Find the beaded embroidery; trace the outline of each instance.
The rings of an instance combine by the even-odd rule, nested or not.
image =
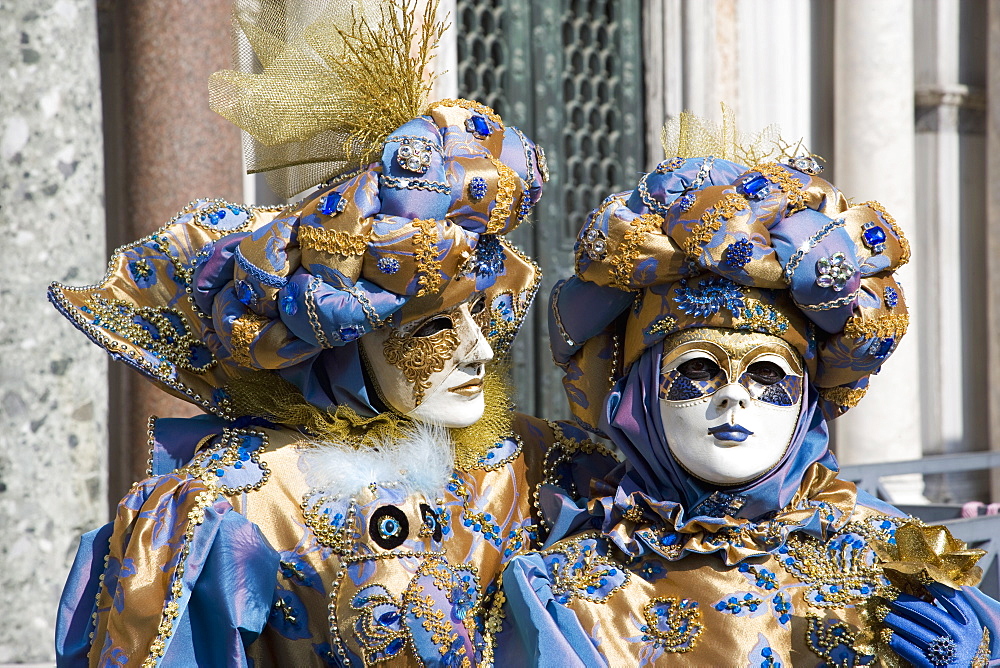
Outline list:
[[[625,290],[633,289],[632,276],[636,262],[639,257],[639,249],[644,239],[645,235],[663,226],[663,218],[656,214],[642,214],[631,221],[631,226],[625,233],[617,254],[609,261],[612,266],[610,286]]]

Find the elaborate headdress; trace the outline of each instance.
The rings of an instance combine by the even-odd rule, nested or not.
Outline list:
[[[576,245],[576,275],[554,289],[550,316],[552,348],[557,362],[567,371],[564,382],[575,416],[597,432],[605,396],[643,352],[674,332],[693,327],[719,327],[773,334],[789,342],[803,357],[826,417],[833,418],[855,405],[866,391],[869,375],[878,370],[905,332],[908,320],[902,293],[892,273],[909,259],[909,247],[891,215],[876,201],[851,206],[839,191],[818,175],[822,168],[812,156],[786,156],[783,161],[763,161],[750,167],[704,154],[670,158],[642,177],[633,191],[613,195],[588,217]],[[674,139],[671,147],[685,146]]]
[[[465,100],[442,100],[379,138],[373,163],[337,177],[288,208],[245,207],[216,200],[196,200],[157,233],[115,252],[103,282],[82,289],[53,284],[48,295],[57,308],[111,355],[135,367],[164,388],[223,418],[256,415],[284,423],[314,426],[318,409],[337,409],[346,429],[377,415],[377,402],[368,396],[356,340],[373,329],[456,306],[476,290],[489,296],[484,331],[499,355],[506,353],[538,286],[538,268],[502,238],[522,221],[540,196],[544,162],[539,149],[516,128],[507,127],[490,108]],[[411,44],[412,16],[401,20],[395,5],[382,11],[382,22],[376,29],[355,14],[352,33],[322,23],[328,13],[308,25],[302,38],[318,49],[320,34],[340,31],[341,42],[392,33],[396,42]],[[371,137],[342,136],[342,155],[368,156]],[[375,100],[355,101],[354,110],[370,118]],[[408,57],[395,62],[401,68],[426,66],[426,59]],[[274,79],[280,57],[265,61],[265,78]],[[401,79],[422,81],[419,72],[400,72]]]

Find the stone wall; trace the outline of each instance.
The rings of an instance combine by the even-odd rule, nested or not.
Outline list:
[[[47,284],[54,280],[80,285],[101,280],[105,259],[101,102],[94,0],[9,0],[0,6],[0,253],[0,468],[0,663],[53,660],[53,630],[58,598],[81,533],[106,521],[107,364],[104,356],[51,307],[44,296]]]

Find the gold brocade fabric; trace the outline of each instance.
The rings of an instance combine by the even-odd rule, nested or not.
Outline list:
[[[221,599],[221,608],[239,609],[253,599],[273,601],[263,631],[247,651],[256,666],[365,665],[422,666],[439,657],[459,667],[487,662],[482,643],[499,571],[514,554],[536,544],[535,488],[546,481],[570,488],[574,484],[560,479],[577,456],[598,455],[608,469],[615,462],[605,454],[567,437],[562,427],[518,414],[512,436],[497,443],[468,471],[453,470],[442,498],[431,498],[401,488],[394,480],[371,482],[347,499],[328,499],[321,490],[311,489],[303,455],[311,449],[292,431],[234,427],[202,442],[193,460],[184,468],[137,484],[119,507],[108,559],[97,598],[91,665],[103,665],[110,658],[127,656],[137,664],[152,666],[169,654],[171,642],[184,643],[179,628],[198,578],[211,578],[212,588],[198,596]],[[209,538],[234,511],[249,521],[236,544],[215,545]],[[254,568],[254,562],[276,553],[280,560],[275,578]],[[229,562],[225,567],[232,580],[211,571],[206,550]],[[236,638],[223,620],[212,633]],[[582,470],[600,469],[597,459],[579,460]],[[255,581],[247,581],[245,573],[256,573]]]
[[[833,473],[818,465],[811,470],[795,499],[773,519],[757,523],[727,518],[712,526],[687,525],[680,534],[669,530],[669,522],[651,521],[648,510],[618,523],[613,532],[590,531],[560,541],[541,552],[555,602],[569,607],[593,646],[609,666],[676,665],[725,667],[766,666],[836,666],[879,665],[869,610],[873,597],[891,592],[874,545],[889,543],[907,520],[857,505],[854,485],[837,480]],[[628,556],[618,545],[628,546],[642,543],[637,556]],[[815,513],[820,522],[807,521]],[[545,590],[533,582],[534,592]]]

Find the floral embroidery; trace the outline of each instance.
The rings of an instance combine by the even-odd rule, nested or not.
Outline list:
[[[643,618],[645,622],[641,627],[643,641],[652,643],[653,646],[669,653],[682,653],[692,650],[705,627],[701,623],[701,612],[698,608],[698,603],[689,599],[680,599],[669,597],[653,598],[643,609]]]
[[[597,551],[597,541],[592,538],[582,538],[559,550],[546,553],[551,556],[547,561],[550,569],[554,595],[558,602],[565,604],[576,596],[593,602],[605,602],[612,593],[626,584],[629,578],[629,574]]]

